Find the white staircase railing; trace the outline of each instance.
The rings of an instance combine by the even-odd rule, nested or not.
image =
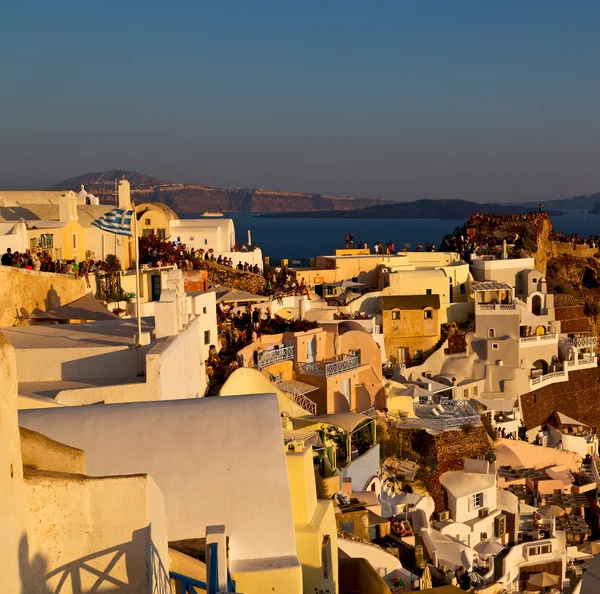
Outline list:
[[[288,360],[293,360],[294,356],[294,346],[286,346],[288,347],[276,348],[267,350],[260,354],[257,363],[259,371],[261,371],[268,366],[280,362]]]
[[[282,392],[292,399],[297,405],[301,407],[312,415],[317,415],[317,404],[311,400],[290,384],[272,374],[267,371],[269,380]]]

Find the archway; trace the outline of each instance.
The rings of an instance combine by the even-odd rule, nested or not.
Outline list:
[[[541,296],[537,295],[535,295],[532,299],[532,313],[537,316],[541,315],[542,301]]]
[[[548,364],[545,360],[541,359],[537,360],[532,364],[537,372],[535,375],[546,375],[548,372]]]
[[[541,336],[545,335],[546,333],[546,329],[544,326],[540,325],[541,326],[537,326],[536,331],[536,335]]]

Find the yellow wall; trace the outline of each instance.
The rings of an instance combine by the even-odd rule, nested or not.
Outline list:
[[[337,577],[337,529],[332,501],[317,500],[312,448],[310,446],[299,450],[286,449],[286,458],[292,501],[296,538],[297,554],[302,566],[304,592],[313,592],[317,589],[338,592]],[[326,546],[329,554],[323,555],[323,546]],[[328,560],[327,566],[323,567],[323,556]]]
[[[29,314],[37,307],[44,311],[57,305],[64,305],[85,295],[86,291],[85,280],[58,274],[37,272],[9,267],[0,267],[0,326],[12,326],[15,319],[15,311],[20,308],[25,308]]]
[[[298,565],[279,568],[271,568],[267,571],[263,570],[252,571],[251,569],[245,570],[238,570],[232,571],[232,576],[236,583],[236,590],[245,594],[264,594],[272,592],[290,594],[303,594],[302,571],[302,566]]]
[[[392,320],[392,312],[398,310],[384,310],[382,315],[383,319],[383,329],[386,352],[392,361],[397,361],[399,347],[408,348],[410,356],[414,358],[415,352],[421,350],[426,357],[429,350],[436,345],[440,338],[440,329],[439,310],[433,309],[433,319],[424,319],[424,310],[418,309],[416,310],[400,310],[400,320]]]
[[[71,220],[61,229],[62,233],[62,258],[68,260],[73,259],[84,260],[86,257],[86,246],[84,229],[77,220]],[[77,247],[74,247],[73,242],[73,235],[75,235],[77,239]]]
[[[137,223],[137,230],[140,237],[144,235],[144,230],[153,230],[154,235],[158,235],[158,230],[163,229],[165,233],[165,238],[167,241],[171,234],[170,229],[170,218],[163,209],[147,204],[141,204],[136,207],[136,213],[142,213]]]

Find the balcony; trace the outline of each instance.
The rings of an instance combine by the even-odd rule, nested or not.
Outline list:
[[[285,347],[281,346],[280,347],[268,350],[258,354],[257,361],[257,366],[260,372],[266,367],[283,361],[294,360],[294,346],[289,346]]]
[[[530,381],[530,389],[533,390],[537,389],[545,385],[556,383],[563,381],[568,378],[565,370],[548,373],[544,375],[531,376]]]
[[[573,347],[577,349],[585,348],[589,348],[595,350],[597,342],[597,338],[593,336],[585,336],[587,337],[573,338],[561,338],[560,340],[561,344],[566,344]]]
[[[539,345],[540,343],[545,344],[550,344],[558,342],[558,334],[554,333],[548,333],[543,335],[535,335],[523,337],[520,337],[519,340],[520,345],[524,347],[531,346]]]
[[[333,359],[310,363],[302,362],[298,362],[298,374],[322,377],[329,377],[352,370],[357,369],[359,365],[359,356],[342,355]]]
[[[489,312],[500,312],[505,311],[516,310],[517,305],[515,301],[510,303],[476,303],[476,311]]]

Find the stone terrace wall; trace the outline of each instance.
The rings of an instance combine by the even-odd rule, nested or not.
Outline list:
[[[0,266],[0,327],[12,326],[18,309],[23,308],[30,314],[35,307],[44,311],[69,303],[85,295],[86,291],[86,285],[84,280],[61,274],[31,271],[10,267]]]
[[[569,371],[569,382],[558,383],[547,386],[521,396],[521,404],[524,422],[529,430],[545,422],[554,411],[562,412],[567,415],[593,427],[600,432],[600,383],[597,369],[592,368],[578,371]]]
[[[599,248],[592,248],[585,245],[580,245],[563,242],[549,241],[548,257],[557,257],[564,254],[584,258],[592,258],[599,250]]]
[[[426,487],[435,502],[435,512],[447,509],[447,502],[445,493],[439,481],[440,476],[446,472],[464,469],[464,460],[468,458],[474,458],[484,455],[493,455],[493,449],[484,426],[474,426],[467,433],[461,429],[445,431],[435,435],[431,435],[424,430],[414,429],[407,429],[411,434],[412,448],[419,453],[431,463],[432,469],[423,479]]]
[[[561,333],[582,333],[590,331],[590,321],[584,312],[584,305],[577,305],[575,306],[563,306],[555,308],[555,318],[557,321],[561,321]]]
[[[265,289],[266,281],[262,275],[250,273],[242,271],[215,263],[204,260],[200,264],[200,268],[207,271],[208,275],[208,282],[212,284],[216,284],[256,294],[261,292]]]

